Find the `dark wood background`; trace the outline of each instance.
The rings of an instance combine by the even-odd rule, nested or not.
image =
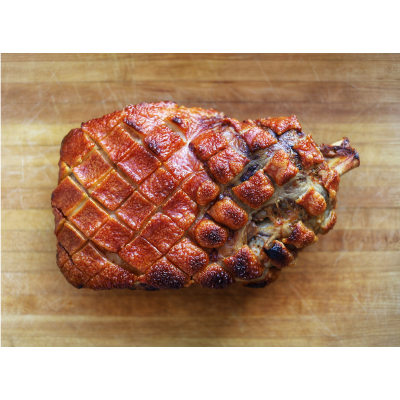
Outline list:
[[[297,55],[197,54],[135,55],[3,54],[2,64],[2,346],[399,346],[400,339],[400,55],[329,54]],[[296,114],[305,132],[310,133],[318,143],[331,143],[347,135],[360,154],[362,166],[342,178],[338,198],[338,222],[334,230],[300,254],[298,267],[284,270],[276,284],[262,290],[250,290],[237,285],[220,291],[197,288],[177,291],[151,292],[125,290],[101,292],[75,289],[66,282],[55,263],[55,241],[49,196],[56,185],[60,142],[69,130],[92,118],[101,116],[131,103],[172,100],[186,106],[211,107],[239,119]]]

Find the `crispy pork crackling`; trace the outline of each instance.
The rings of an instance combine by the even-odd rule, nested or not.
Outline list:
[[[350,145],[347,137],[331,145],[317,145],[309,134],[303,133],[296,116],[239,121],[214,110],[180,107],[173,102],[131,104],[122,110],[82,124],[81,128],[71,130],[61,143],[58,185],[51,197],[57,240],[57,264],[68,282],[77,288],[88,288],[96,290],[119,288],[175,289],[196,285],[215,289],[227,287],[236,282],[252,288],[262,288],[275,281],[282,269],[294,265],[299,251],[317,241],[317,234],[327,234],[336,223],[336,198],[341,175],[360,165],[359,155]]]

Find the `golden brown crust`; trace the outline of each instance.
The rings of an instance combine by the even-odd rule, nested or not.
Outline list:
[[[165,215],[160,213],[156,213],[149,221],[146,226],[140,235],[144,238],[157,248],[161,253],[165,254],[183,235],[184,231],[177,226],[169,217]]]
[[[87,274],[92,277],[97,274],[101,272],[105,267],[112,265],[105,257],[100,254],[92,244],[88,243],[78,252],[71,258],[75,266]]]
[[[85,188],[89,188],[109,172],[111,171],[112,167],[96,149],[79,165],[73,168],[73,172],[75,176],[79,181]]]
[[[60,158],[58,165],[59,165],[58,184],[60,184],[62,180],[68,176],[71,172],[71,168]]]
[[[208,211],[209,215],[216,221],[229,228],[235,230],[245,226],[248,221],[248,215],[246,211],[239,206],[232,200],[226,197],[221,200],[216,202]]]
[[[97,231],[91,239],[96,244],[105,249],[112,252],[118,252],[131,238],[133,234],[133,231],[115,219],[110,217],[105,224]]]
[[[194,233],[196,239],[198,244],[203,247],[208,248],[216,248],[220,247],[225,244],[228,237],[228,230],[212,221],[207,219],[203,219],[198,222],[195,228]]]
[[[156,125],[152,128],[152,132],[146,135],[144,142],[149,150],[150,149],[161,161],[167,160],[171,155],[182,147],[185,143],[179,134],[171,130],[168,126],[162,125],[158,126]]]
[[[136,143],[135,141],[124,128],[118,125],[112,132],[101,140],[100,143],[102,147],[107,153],[110,159],[115,163],[119,161],[134,147]]]
[[[173,114],[178,112],[176,103],[169,101],[163,101],[156,103],[142,103],[135,105],[130,105],[125,108],[124,113],[124,122],[139,133],[144,136],[151,134],[156,126],[165,126],[164,119]]]
[[[264,269],[260,262],[255,255],[246,244],[237,252],[232,256],[224,259],[225,264],[228,269],[232,272],[235,277],[245,280],[249,280],[257,278],[261,276],[264,270]]]
[[[108,214],[104,211],[98,206],[90,199],[88,199],[81,208],[70,216],[70,221],[72,221],[76,227],[82,231],[86,236],[90,237],[108,218]]]
[[[157,207],[145,198],[136,190],[124,203],[118,210],[116,213],[131,229],[135,230],[139,230],[142,226],[144,222],[151,214]]]
[[[115,111],[114,113],[108,114],[100,118],[95,119],[91,120],[86,123],[82,123],[82,130],[92,138],[93,140],[98,141],[107,135],[117,124],[123,120],[125,114],[125,110],[120,111]]]
[[[57,241],[57,264],[68,281],[77,288],[105,289],[122,288],[154,290],[187,287],[194,283],[203,287],[224,288],[239,280],[249,287],[266,287],[278,277],[281,268],[293,265],[298,250],[314,242],[318,233],[327,233],[336,222],[335,205],[340,175],[359,164],[359,156],[346,139],[330,146],[322,146],[322,152],[309,136],[305,136],[295,116],[240,122],[214,110],[180,107],[174,102],[137,104],[82,124],[82,128],[71,130],[61,143],[58,186],[51,195]]]
[[[255,151],[266,148],[276,143],[277,143],[277,139],[268,132],[256,126],[254,126],[242,134],[244,139],[249,147],[250,151]]]
[[[57,243],[57,248],[56,261],[59,268],[63,268],[61,267],[68,261],[69,257],[68,253],[66,251],[60,244],[61,243]]]
[[[206,161],[211,157],[228,146],[228,142],[225,137],[221,135],[217,135],[214,130],[209,130],[200,135],[194,139],[191,143],[197,155],[201,160]]]
[[[129,243],[118,253],[120,257],[130,264],[130,265],[139,270],[143,273],[157,260],[163,255],[151,244],[146,240],[140,236],[139,236]]]
[[[328,192],[330,197],[334,199],[338,190],[340,181],[340,175],[335,169],[331,169],[327,163],[323,162],[320,166],[318,171],[318,175],[321,179],[321,183]]]
[[[88,139],[85,135],[82,129],[72,129],[63,140],[61,144],[60,157],[67,164],[72,167],[84,157],[91,150],[96,146],[90,139]]]
[[[264,119],[256,120],[261,126],[272,129],[276,134],[280,135],[291,129],[295,129],[296,131],[301,132],[302,128],[295,115],[291,115],[290,117],[280,117]]]
[[[117,265],[113,264],[109,264],[98,274],[93,277],[85,283],[84,287],[95,290],[104,290],[119,289],[130,288],[134,287],[134,284],[137,279],[135,275]]]
[[[216,122],[220,122],[224,117],[224,114],[211,109],[192,108],[188,109],[184,107],[179,107],[170,111],[167,119],[178,126],[183,132],[188,140],[192,140],[196,136],[205,131],[212,128]]]
[[[196,216],[198,212],[198,207],[196,203],[192,201],[188,195],[182,190],[178,190],[164,205],[162,209],[180,228],[184,230],[189,228],[195,220]]]
[[[203,165],[188,147],[183,147],[170,157],[165,163],[165,164],[168,169],[177,180],[181,180],[185,178],[192,173],[197,172],[203,169]]]
[[[190,277],[186,274],[176,267],[164,257],[159,260],[149,268],[147,269],[146,273],[139,278],[140,282],[151,286],[157,289],[179,289],[189,285]]]
[[[76,267],[71,260],[66,261],[60,270],[68,282],[73,286],[77,288],[82,288],[90,278],[90,276],[84,272],[81,271],[77,268]]]
[[[298,204],[305,208],[308,214],[313,216],[317,216],[325,211],[327,206],[325,200],[323,196],[317,192],[313,186],[311,186],[304,195],[299,198],[296,202]]]
[[[232,275],[218,264],[216,263],[210,264],[204,269],[193,277],[195,282],[202,287],[216,289],[222,289],[232,285],[235,281]]]
[[[166,197],[172,193],[178,184],[175,178],[167,171],[161,167],[155,171],[139,188],[142,193],[155,204],[157,205],[161,204]]]
[[[183,271],[192,276],[198,272],[202,269],[208,264],[209,260],[208,254],[189,240],[185,238],[175,245],[167,254],[167,258]]]
[[[183,183],[182,188],[188,195],[191,199],[201,206],[203,206],[214,200],[218,195],[220,191],[219,187],[216,183],[212,181],[205,171],[203,171],[195,174]]]
[[[209,159],[208,166],[211,172],[216,179],[221,183],[226,184],[242,171],[244,167],[250,160],[229,148],[221,151]]]
[[[51,198],[52,206],[60,210],[62,214],[66,216],[70,214],[78,205],[81,201],[87,197],[86,193],[81,189],[78,186],[69,176],[63,180],[53,192]]]
[[[204,180],[200,185],[197,190],[196,195],[196,199],[197,203],[201,206],[203,206],[207,204],[216,199],[219,193],[220,193],[220,189],[218,185],[214,182],[211,180]]]
[[[55,228],[54,232],[56,236],[60,230],[62,226],[62,225],[66,220],[63,215],[58,209],[53,207],[52,210],[52,212],[55,218]]]
[[[105,177],[91,192],[91,196],[101,203],[103,205],[112,211],[117,209],[120,204],[134,191],[134,188],[115,171],[113,171]]]
[[[288,238],[283,238],[282,241],[285,244],[291,244],[298,248],[303,248],[317,241],[317,238],[313,231],[305,226],[302,221],[299,221],[294,228],[291,234]]]
[[[264,170],[268,175],[272,177],[275,182],[278,186],[282,186],[294,177],[296,176],[299,170],[291,161],[289,155],[283,150],[278,150],[266,165]]]
[[[70,223],[66,221],[57,236],[57,240],[70,255],[74,254],[77,250],[83,246],[86,241],[85,237]]]
[[[246,181],[240,184],[232,189],[236,196],[242,201],[251,207],[255,209],[260,208],[262,204],[266,201],[273,195],[274,191],[274,187],[271,181],[262,171],[258,171],[253,175]]]
[[[122,160],[117,163],[118,167],[134,182],[139,184],[158,168],[162,164],[159,160],[142,146],[135,142],[129,152],[125,156]]]
[[[313,140],[309,134],[303,139],[298,141],[292,148],[297,151],[301,159],[304,168],[308,168],[315,164],[321,163],[324,161],[324,157],[318,147]]]

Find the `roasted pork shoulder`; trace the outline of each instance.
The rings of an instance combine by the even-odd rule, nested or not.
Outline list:
[[[225,288],[237,281],[251,288],[262,288],[275,281],[282,269],[294,265],[299,251],[317,241],[317,234],[327,234],[336,223],[336,198],[341,175],[359,165],[359,156],[346,137],[334,144],[318,146],[309,135],[303,132],[296,116],[239,121],[214,110],[180,107],[174,102],[132,104],[122,110],[82,124],[81,128],[71,130],[61,143],[58,185],[51,197],[57,240],[57,264],[68,282],[77,288],[88,288],[96,290],[117,288],[177,289],[194,285],[210,288]]]

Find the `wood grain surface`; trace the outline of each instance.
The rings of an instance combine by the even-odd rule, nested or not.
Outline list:
[[[400,346],[400,56],[388,54],[265,54],[158,54],[118,55],[88,54],[4,54],[1,61],[2,77],[2,269],[1,274],[2,346]],[[50,196],[57,183],[59,148],[62,138],[80,123],[135,103],[174,99],[181,105],[214,108],[240,120],[296,114],[306,133],[311,133],[317,143],[331,143],[346,135],[361,155],[361,167],[342,177],[338,196],[338,222],[334,230],[300,254],[297,267],[284,270],[277,282],[265,289],[254,290],[235,285],[225,290],[216,291],[194,287],[185,290],[157,292],[120,290],[98,292],[75,289],[66,282],[55,262],[54,222],[50,206]]]

